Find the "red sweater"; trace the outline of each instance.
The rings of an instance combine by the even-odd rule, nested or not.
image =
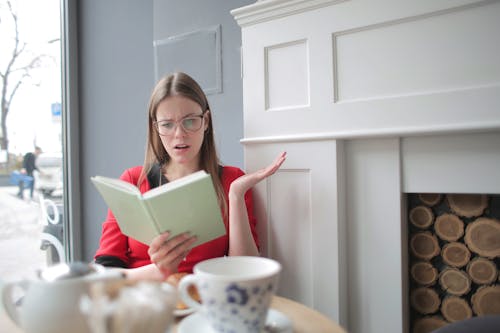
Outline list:
[[[149,246],[127,236],[122,233],[112,212],[108,209],[107,217],[102,226],[102,233],[100,241],[100,245],[96,253],[95,258],[102,256],[109,256],[114,257],[125,263],[128,268],[134,268],[143,266],[151,263],[148,253]],[[191,249],[185,260],[180,263],[178,267],[178,272],[187,272],[191,273],[194,265],[199,262],[208,259],[228,255],[229,241],[229,225],[227,216],[224,220],[226,228],[226,234],[218,238],[195,247]],[[227,205],[228,203],[228,195],[230,184],[236,179],[245,174],[241,169],[235,167],[225,166],[222,172],[222,183],[225,194]],[[255,242],[258,247],[258,240],[256,230],[256,220],[253,214],[253,205],[252,192],[250,189],[245,195],[245,199],[251,231]],[[133,184],[137,184],[142,168],[142,166],[127,169],[119,178]],[[150,185],[146,178],[139,187],[142,194],[150,190]]]

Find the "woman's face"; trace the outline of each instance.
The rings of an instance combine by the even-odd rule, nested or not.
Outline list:
[[[170,163],[195,169],[199,167],[200,151],[204,138],[204,133],[208,126],[208,116],[207,111],[202,119],[203,109],[195,102],[183,96],[172,96],[166,98],[158,105],[156,115],[156,120],[162,134],[160,138],[165,149],[170,157]],[[201,125],[199,129],[196,128],[201,120]]]

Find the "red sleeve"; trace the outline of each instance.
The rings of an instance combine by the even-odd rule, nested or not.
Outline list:
[[[259,242],[257,232],[257,221],[255,217],[254,212],[253,193],[251,188],[245,194],[245,200],[250,227],[253,238],[256,245],[259,250]],[[222,181],[224,189],[226,193],[226,197],[228,196],[230,185],[234,180],[246,174],[240,169],[235,167],[231,167],[225,166],[224,171],[222,177]]]
[[[116,219],[110,209],[108,209],[106,220],[102,223],[102,231],[99,248],[97,250],[94,258],[101,256],[111,256],[119,259],[129,266],[130,262],[128,254],[129,252],[129,246],[128,237],[123,234],[120,229]],[[142,167],[137,167],[126,170],[119,178],[133,184],[137,184],[138,178]],[[140,188],[141,192],[146,192],[145,187],[149,187],[146,180]]]
[[[127,254],[128,250],[128,243],[127,236],[123,235],[119,227],[113,214],[109,208],[108,210],[107,217],[102,226],[102,232],[99,247],[95,255],[94,260],[101,256],[110,256],[118,258],[122,261],[128,266],[129,262]]]

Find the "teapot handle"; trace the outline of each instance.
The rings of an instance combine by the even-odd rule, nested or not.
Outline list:
[[[179,282],[178,291],[179,291],[181,300],[192,309],[199,310],[201,307],[200,303],[199,303],[191,297],[190,293],[189,293],[188,289],[190,285],[195,285],[196,287],[196,284],[199,279],[199,277],[195,275],[192,274],[184,276]]]
[[[20,282],[10,282],[5,284],[1,290],[2,294],[2,303],[4,307],[5,311],[14,323],[19,327],[21,327],[21,323],[19,318],[19,314],[18,307],[13,303],[12,298],[12,292],[16,287],[20,287],[26,291],[28,286],[28,281],[22,281]]]

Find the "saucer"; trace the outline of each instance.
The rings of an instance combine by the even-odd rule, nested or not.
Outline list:
[[[187,308],[185,309],[175,309],[173,312],[175,317],[181,317],[189,315],[195,312],[196,310],[193,308]]]
[[[273,309],[269,309],[268,314],[266,321],[266,326],[262,333],[293,333],[293,327],[292,323],[289,318],[282,313],[278,311]],[[190,315],[181,321],[178,326],[177,331],[179,333],[190,333],[194,332],[201,333],[216,333],[212,328],[204,316],[197,312]]]

